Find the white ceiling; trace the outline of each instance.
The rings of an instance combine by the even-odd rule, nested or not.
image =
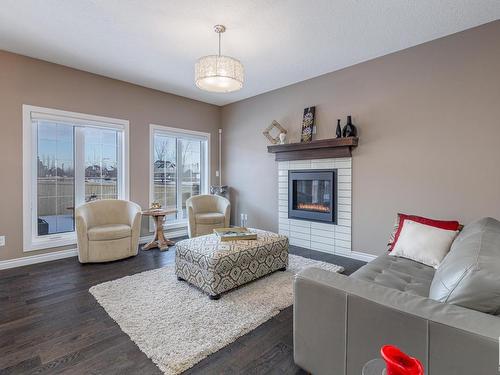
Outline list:
[[[447,35],[500,18],[500,0],[186,0],[0,0],[0,49],[6,50],[72,67],[218,105],[227,104]],[[246,76],[244,88],[238,92],[226,94],[207,93],[198,89],[193,82],[195,60],[200,56],[215,53],[217,49],[217,37],[211,28],[218,23],[226,25],[227,31],[223,36],[222,52],[240,59],[245,66]]]

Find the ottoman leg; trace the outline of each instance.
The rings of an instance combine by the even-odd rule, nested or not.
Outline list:
[[[287,268],[285,267],[281,267],[283,268],[278,269],[278,271],[282,271],[283,272],[287,270]]]
[[[219,294],[217,295],[209,295],[209,299],[212,300],[216,300],[220,299],[221,295]]]
[[[177,275],[177,280],[180,281],[185,281],[182,277],[178,276]]]

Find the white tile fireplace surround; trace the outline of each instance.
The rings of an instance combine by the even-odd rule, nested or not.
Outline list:
[[[310,249],[367,261],[373,260],[374,256],[352,251],[351,229],[352,225],[352,158],[344,158],[319,159],[290,161],[282,161],[278,162],[279,233],[288,236],[290,244]],[[288,219],[288,170],[306,170],[308,169],[314,170],[329,169],[337,169],[337,224],[322,223],[305,220]]]

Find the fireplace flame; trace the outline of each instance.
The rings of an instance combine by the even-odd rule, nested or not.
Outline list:
[[[329,206],[323,204],[305,203],[298,203],[297,205],[297,209],[309,210],[313,211],[322,212],[330,212],[330,210]]]

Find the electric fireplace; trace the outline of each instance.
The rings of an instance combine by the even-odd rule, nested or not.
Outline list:
[[[337,193],[337,170],[289,170],[288,215],[289,219],[294,219],[326,222],[336,224],[337,220]]]

